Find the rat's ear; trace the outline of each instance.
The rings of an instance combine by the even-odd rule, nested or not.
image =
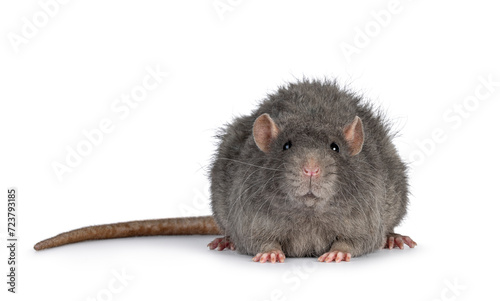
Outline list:
[[[363,125],[361,119],[356,115],[352,123],[348,124],[344,129],[344,136],[349,145],[350,151],[350,155],[353,156],[357,155],[362,149],[364,141],[364,134]]]
[[[278,136],[279,130],[275,123],[269,115],[266,113],[259,116],[255,121],[253,127],[253,134],[254,140],[259,149],[266,153],[269,152],[272,141]]]

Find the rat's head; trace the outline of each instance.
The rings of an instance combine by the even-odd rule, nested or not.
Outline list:
[[[298,205],[310,207],[325,203],[337,194],[339,190],[339,177],[343,168],[351,157],[358,155],[362,150],[364,139],[364,133],[361,119],[357,116],[345,124],[329,126],[314,120],[309,121],[289,119],[278,124],[267,114],[262,114],[255,120],[253,128],[253,135],[256,145],[267,159],[266,164],[268,168],[269,176],[276,186]]]

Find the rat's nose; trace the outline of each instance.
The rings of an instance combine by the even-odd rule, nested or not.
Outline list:
[[[319,176],[320,172],[320,169],[318,165],[314,164],[308,164],[303,167],[303,171],[305,175],[310,176]]]

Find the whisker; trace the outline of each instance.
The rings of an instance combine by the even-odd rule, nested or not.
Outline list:
[[[272,168],[261,166],[249,163],[246,162],[233,159],[225,158],[221,158],[219,159],[226,160],[238,163],[263,169],[277,171],[283,171],[283,170]]]

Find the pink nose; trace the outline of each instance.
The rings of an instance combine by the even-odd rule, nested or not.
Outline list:
[[[310,176],[318,176],[320,173],[320,168],[316,165],[306,165],[303,167],[303,171],[305,175]]]

